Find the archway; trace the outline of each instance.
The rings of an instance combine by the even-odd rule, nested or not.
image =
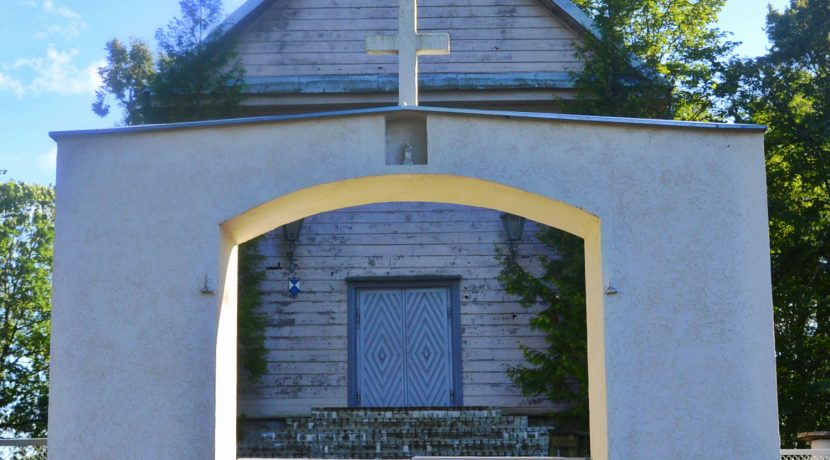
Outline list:
[[[606,458],[607,452],[605,357],[603,331],[602,266],[599,218],[585,211],[552,199],[493,182],[459,176],[405,174],[359,178],[320,185],[294,192],[247,211],[221,224],[224,235],[221,256],[226,270],[222,277],[220,297],[222,301],[217,348],[217,433],[217,452],[228,452],[228,459],[235,450],[234,426],[236,411],[236,307],[236,246],[274,228],[315,214],[348,207],[384,202],[412,202],[421,201],[482,207],[512,213],[579,236],[585,240],[587,324],[591,446],[594,458]],[[234,376],[234,380],[222,377]]]
[[[486,207],[511,212],[580,236],[586,241],[593,450],[593,458],[716,456],[728,452],[733,459],[773,458],[778,454],[775,378],[762,128],[749,126],[430,109],[391,108],[355,112],[126,128],[52,134],[58,141],[57,203],[50,380],[49,449],[52,456],[153,459],[161,452],[174,458],[233,458],[234,336],[234,249],[239,242],[300,217],[346,206],[385,201],[428,201]],[[414,147],[412,165],[406,161],[407,141]],[[618,295],[604,296],[607,282],[615,287]]]

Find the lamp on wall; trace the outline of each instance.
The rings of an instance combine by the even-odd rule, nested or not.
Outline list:
[[[509,245],[509,248],[511,260],[515,260],[516,250],[516,242],[522,239],[526,219],[523,217],[508,213],[502,213],[501,217]]]
[[[284,239],[289,245],[288,256],[289,254],[289,271],[293,273],[295,266],[294,262],[296,257],[294,257],[297,243],[299,239],[303,223],[303,219],[298,220],[282,226]]]

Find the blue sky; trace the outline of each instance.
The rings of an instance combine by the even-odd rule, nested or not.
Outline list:
[[[55,144],[48,136],[48,131],[113,127],[119,120],[118,113],[102,119],[93,114],[90,107],[99,81],[95,69],[104,63],[104,44],[112,38],[142,38],[154,45],[153,32],[179,13],[177,0],[112,1],[90,0],[3,0],[3,12],[0,16],[0,144],[0,170],[9,170],[0,180],[12,179],[45,184],[55,183]],[[783,9],[788,0],[728,0],[721,15],[720,28],[734,33],[733,39],[744,43],[739,50],[740,54],[751,56],[763,54],[767,45],[763,27],[768,2],[778,9]],[[225,0],[226,12],[232,12],[244,0]]]

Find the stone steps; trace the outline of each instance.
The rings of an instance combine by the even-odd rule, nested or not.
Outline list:
[[[546,428],[528,427],[527,418],[520,416],[503,416],[500,409],[479,407],[451,409],[441,408],[313,409],[311,417],[286,419],[283,429],[269,433],[261,441],[241,443],[238,447],[240,457],[323,458],[345,458],[368,459],[407,458],[415,456],[544,456],[548,454],[548,432]]]

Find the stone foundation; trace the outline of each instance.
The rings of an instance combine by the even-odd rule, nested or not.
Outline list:
[[[239,442],[238,457],[273,458],[333,458],[372,459],[409,458],[416,456],[547,456],[549,451],[549,436],[547,427],[529,427],[526,416],[504,416],[499,408],[461,408],[457,409],[437,408],[378,408],[374,409],[313,409],[311,417],[286,419],[282,428],[260,433],[260,440]]]

